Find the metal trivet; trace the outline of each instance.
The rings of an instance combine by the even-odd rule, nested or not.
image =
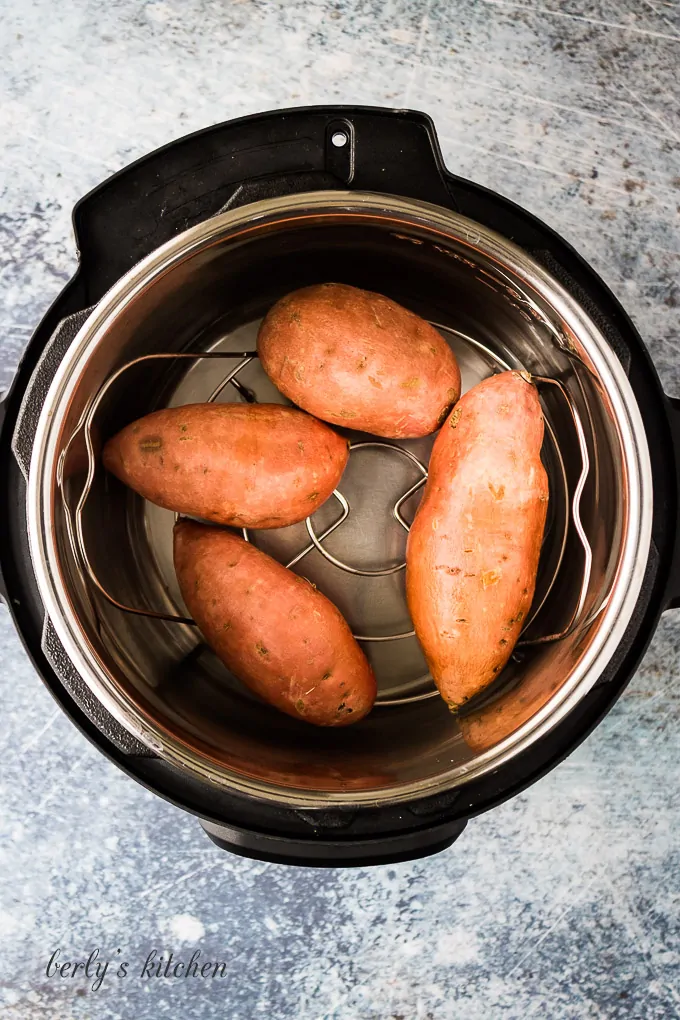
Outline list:
[[[163,353],[141,356],[126,363],[105,381],[83,412],[59,459],[57,471],[57,481],[64,507],[68,538],[75,559],[83,568],[91,583],[110,604],[123,612],[186,625],[195,625],[192,618],[129,606],[119,602],[101,584],[90,562],[83,534],[83,511],[92,487],[96,469],[96,458],[91,435],[92,423],[102,400],[111,387],[128,369],[147,361],[162,360],[240,359],[208,397],[208,402],[214,402],[228,385],[232,385],[246,402],[257,402],[255,395],[237,379],[238,374],[258,356],[256,350],[240,353],[210,351],[199,353]],[[584,567],[578,600],[568,623],[560,632],[533,638],[521,638],[515,648],[553,642],[569,636],[581,622],[591,576],[592,552],[580,518],[580,500],[589,473],[590,463],[583,425],[574,401],[562,382],[554,378],[531,375],[536,384],[556,387],[566,402],[576,431],[581,458],[581,472],[570,501],[564,462],[551,423],[545,417],[546,437],[552,445],[559,469],[557,473],[565,503],[569,502],[570,514],[565,515],[563,532],[551,540],[561,543],[553,572],[540,601],[533,609],[523,629],[522,634],[534,623],[556,582],[564,559],[570,518],[584,552]],[[339,489],[332,492],[341,509],[341,515],[318,536],[314,527],[314,513],[304,520],[311,541],[284,566],[291,569],[315,549],[334,567],[357,576],[374,577],[394,574],[406,568],[405,561],[371,570],[358,567],[337,558],[324,547],[323,542],[347,520],[351,511],[350,504]],[[417,482],[399,497],[392,508],[392,516],[407,533],[411,527],[401,514],[402,507],[427,481],[428,467],[409,450],[387,441],[368,440],[351,444],[350,452],[367,448],[378,448],[408,458],[421,474]],[[85,484],[73,511],[65,489],[64,466],[68,452],[77,436],[82,432],[89,460]],[[433,326],[442,332],[451,333],[480,350],[503,371],[513,369],[499,355],[474,338],[460,332],[433,322]],[[415,638],[415,630],[377,636],[354,633],[355,640],[362,642],[382,642]],[[423,700],[439,695],[434,685],[432,690],[408,697],[377,700],[375,705],[392,706]],[[606,598],[586,622],[588,626],[606,607]],[[248,529],[241,532],[246,541],[251,541]]]

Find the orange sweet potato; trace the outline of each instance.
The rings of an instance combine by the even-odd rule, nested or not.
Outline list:
[[[348,442],[324,424],[298,410],[279,405],[196,404],[156,411],[129,425],[107,442],[103,452],[104,467],[151,502],[174,511],[229,525],[264,529],[282,527],[303,520],[329,497],[343,473],[348,457]]]
[[[408,603],[415,629],[439,692],[453,711],[493,681],[510,657],[533,597],[548,500],[548,481],[540,456],[544,425],[536,388],[517,372],[505,372],[484,380],[465,394],[442,427],[433,448],[427,485],[408,538],[406,585]]]
[[[190,612],[209,645],[234,674],[264,700],[289,715],[320,726],[344,726],[358,721],[370,711],[376,696],[376,682],[370,666],[339,610],[307,580],[298,576],[261,551],[229,531],[184,520],[177,523],[174,532],[174,562],[181,593]]]
[[[261,364],[279,390],[293,402],[323,420],[384,437],[403,438],[424,436],[436,430],[460,395],[460,372],[453,353],[438,331],[426,321],[384,296],[342,284],[334,283],[307,287],[287,295],[273,306],[260,327],[257,344]]]

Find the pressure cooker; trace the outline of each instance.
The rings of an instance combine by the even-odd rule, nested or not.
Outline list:
[[[369,865],[426,856],[452,845],[470,820],[528,787],[566,757],[607,713],[632,677],[663,611],[680,603],[678,523],[680,404],[664,394],[642,339],[615,297],[589,265],[549,227],[507,199],[445,169],[431,119],[411,111],[340,106],[277,111],[223,123],[172,142],[112,176],[74,207],[78,270],[38,325],[3,403],[0,441],[1,593],[37,671],[63,710],[93,743],[132,778],[192,814],[219,847],[260,860],[315,866]],[[387,295],[431,322],[454,349],[465,389],[498,370],[518,369],[537,380],[546,426],[542,457],[550,480],[550,507],[532,608],[512,659],[491,687],[454,716],[436,693],[405,606],[403,561],[406,538],[425,481],[432,437],[397,442],[346,430],[352,453],[336,494],[302,524],[244,536],[312,582],[340,607],[375,670],[379,692],[372,714],[351,728],[320,729],[280,714],[251,695],[215,656],[186,615],[172,567],[173,514],[142,500],[102,470],[100,444],[126,424],[156,408],[203,401],[284,401],[260,367],[256,351],[257,327],[269,308],[288,291],[322,281],[347,283]]]

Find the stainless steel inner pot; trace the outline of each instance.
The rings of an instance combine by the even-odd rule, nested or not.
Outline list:
[[[50,389],[40,419],[29,474],[28,511],[31,552],[42,600],[66,651],[95,697],[129,732],[178,767],[226,788],[285,804],[389,803],[449,789],[504,763],[550,731],[589,690],[609,662],[632,614],[648,558],[653,490],[644,427],[623,369],[588,315],[537,262],[504,238],[444,208],[378,194],[315,192],[253,204],[219,215],[180,235],[133,268],[96,306],[69,349]],[[91,430],[94,447],[124,424],[156,408],[209,399],[240,360],[154,359],[132,366],[100,393],[111,376],[134,358],[156,353],[253,352],[260,319],[277,298],[294,288],[321,281],[346,282],[385,293],[437,324],[460,360],[464,389],[505,366],[562,382],[584,431],[581,440],[563,392],[551,385],[540,386],[547,426],[544,459],[550,476],[551,506],[534,607],[541,608],[523,636],[524,642],[495,685],[458,720],[436,695],[415,637],[363,641],[379,677],[379,701],[369,718],[345,730],[317,730],[262,705],[219,663],[193,626],[120,611],[96,590],[73,548],[59,478],[71,510],[92,482],[82,509],[82,540],[93,571],[110,596],[124,605],[171,615],[186,615],[174,577],[171,553],[172,514],[150,505],[96,467],[90,479],[83,418],[99,399]],[[350,512],[336,530],[293,565],[337,603],[361,639],[406,634],[411,630],[403,593],[406,531],[392,513],[396,504],[408,525],[420,494],[398,502],[423,476],[433,438],[387,444],[365,434],[347,432],[355,446],[339,488]],[[253,358],[214,399],[284,401]],[[248,538],[286,564],[310,544],[309,529],[303,524],[278,531],[251,533]],[[341,503],[333,497],[310,521],[314,534],[320,536],[342,515]],[[584,588],[580,623],[560,640],[532,643],[566,630]],[[588,477],[579,496],[583,444],[587,450]]]

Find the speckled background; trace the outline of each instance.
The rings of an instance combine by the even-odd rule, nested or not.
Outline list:
[[[503,1018],[671,1020],[680,1016],[680,639],[680,618],[668,613],[629,692],[583,747],[529,792],[473,823],[452,850],[425,862],[351,872],[294,871],[226,856],[210,844],[193,821],[129,781],[97,753],[62,716],[34,673],[3,609],[0,614],[2,728],[0,735],[0,1016],[12,1020],[207,1018],[297,1020],[493,1020]],[[547,0],[268,2],[261,0],[62,0],[0,0],[0,387],[8,382],[32,329],[76,265],[69,219],[74,200],[120,166],[174,137],[213,122],[268,108],[329,101],[421,108],[435,117],[448,166],[522,203],[554,226],[591,261],[627,307],[648,343],[667,390],[680,395],[679,337],[680,277],[680,119],[678,115],[680,8],[676,0]],[[186,959],[199,947],[203,960],[226,961],[229,975],[213,980],[139,979],[142,961],[151,948]],[[104,958],[131,963],[125,980],[108,974],[96,993],[87,981],[45,977],[48,956],[60,946],[63,959],[83,959],[96,947]]]

